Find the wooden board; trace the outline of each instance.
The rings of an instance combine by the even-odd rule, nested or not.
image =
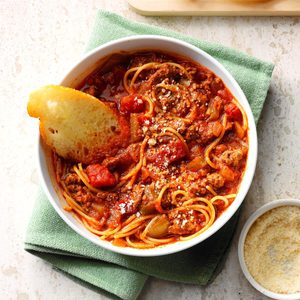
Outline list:
[[[205,16],[300,16],[300,0],[128,0],[128,3],[139,13],[143,15],[164,16],[194,15]]]

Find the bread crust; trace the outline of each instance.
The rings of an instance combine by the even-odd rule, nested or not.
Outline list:
[[[107,105],[91,95],[70,88],[59,86],[45,86],[31,93],[28,104],[27,109],[30,116],[40,119],[40,134],[45,143],[49,146],[60,156],[66,159],[87,164],[99,161],[108,155],[112,155],[117,151],[119,147],[125,147],[128,143],[130,134],[128,122],[123,118],[118,116],[116,112]]]

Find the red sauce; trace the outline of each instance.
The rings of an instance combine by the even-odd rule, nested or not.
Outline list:
[[[234,200],[234,196],[229,195],[237,193],[246,165],[248,149],[248,132],[243,126],[247,124],[231,93],[220,79],[208,69],[186,58],[164,53],[149,51],[114,56],[111,64],[98,69],[90,75],[79,85],[78,89],[90,94],[114,108],[125,126],[130,130],[130,143],[112,151],[112,155],[98,161],[94,165],[83,166],[83,171],[90,185],[99,189],[98,193],[88,189],[73,170],[74,162],[64,161],[61,157],[55,160],[65,167],[57,169],[58,180],[64,183],[68,193],[80,206],[84,213],[95,218],[96,223],[88,224],[99,231],[114,229],[118,232],[124,228],[131,218],[151,217],[142,223],[129,238],[134,243],[148,245],[142,239],[143,233],[148,223],[156,217],[146,235],[147,238],[166,239],[170,242],[192,235],[208,225],[207,215],[212,219],[212,213],[207,203],[197,199],[205,199],[212,204],[217,218]],[[132,246],[125,238],[111,235],[106,238],[117,245]],[[124,86],[124,74],[130,69],[127,79]],[[223,196],[217,199],[215,195]]]

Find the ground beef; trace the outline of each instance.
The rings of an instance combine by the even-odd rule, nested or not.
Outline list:
[[[217,77],[213,79],[210,85],[211,86],[211,90],[213,95],[217,95],[218,91],[223,89],[224,87],[224,85],[221,79]]]
[[[122,149],[115,155],[117,156],[107,158],[103,160],[102,164],[110,169],[114,169],[120,167],[121,167],[125,169],[132,164],[138,162],[139,158],[139,148],[140,148],[139,144],[131,144],[128,148],[124,149]]]
[[[72,184],[76,184],[81,183],[81,180],[76,173],[68,173],[68,175],[67,173],[63,179],[64,183],[68,186]]]
[[[139,204],[141,202],[144,190],[141,186],[142,185],[135,185],[132,191],[125,193],[120,194],[120,198],[117,204],[117,206],[121,213],[121,215],[133,214],[137,212]]]
[[[158,58],[156,54],[157,53],[145,53],[142,55],[136,56],[131,60],[130,64],[130,68],[136,67],[151,62],[161,61],[161,58]]]
[[[90,85],[92,86],[89,86],[83,90],[86,93],[91,95],[95,97],[98,97],[99,93],[98,88],[94,85]]]
[[[162,82],[164,86],[160,87],[156,89],[156,98],[159,105],[162,110],[171,112],[171,113],[180,117],[186,116],[190,112],[191,104],[191,96],[188,90],[182,85],[178,86],[177,83],[172,82],[168,78]]]
[[[69,184],[68,186],[67,184],[68,191],[71,193],[76,193],[80,192],[83,188],[83,186],[79,184]]]
[[[208,105],[207,112],[206,110],[206,115],[209,116],[209,121],[216,120],[218,120],[220,116],[223,109],[223,103],[222,99],[218,96],[217,96],[212,99],[211,100]]]
[[[216,188],[220,188],[224,186],[225,182],[224,178],[223,177],[223,176],[218,173],[214,173],[207,175],[207,179],[208,183],[212,185],[212,186]]]
[[[186,235],[195,233],[199,228],[195,211],[171,211],[168,215],[170,223],[170,225],[168,231],[171,234],[182,235]]]
[[[193,140],[197,141],[200,145],[204,146],[210,143],[215,137],[213,133],[213,127],[211,124],[204,121],[197,121],[188,128],[186,134],[186,139],[189,141],[193,141]]]
[[[146,83],[141,91],[145,90],[145,91],[152,87],[153,86],[162,82],[166,78],[170,79],[170,83],[177,83],[185,76],[181,70],[174,66],[166,64],[162,65],[157,71],[150,75]]]
[[[81,180],[76,173],[67,173],[63,179],[64,182],[69,192],[73,194],[77,194],[80,195],[80,194],[84,188],[84,186]],[[82,202],[81,200],[80,202]]]
[[[72,195],[75,200],[80,203],[82,203],[86,205],[86,207],[90,206],[90,205],[94,200],[94,196],[85,188],[80,188],[76,193]]]
[[[192,195],[199,196],[205,195],[207,192],[207,188],[206,190],[207,183],[208,183],[206,178],[203,178],[203,179],[193,182],[189,185],[189,191]]]
[[[183,143],[179,140],[169,140],[169,142],[167,143],[162,144],[157,147],[150,149],[146,152],[146,157],[148,162],[154,163],[157,166],[161,168],[166,168],[171,164],[179,161],[184,158],[187,154],[187,151]]]
[[[234,150],[227,150],[222,153],[220,157],[220,160],[226,164],[229,165],[236,167],[240,164],[239,163],[243,158],[243,154],[242,150],[238,149]]]
[[[168,94],[160,96],[159,97],[159,101],[161,105],[161,108],[165,111],[170,111],[175,115],[179,116],[180,117],[186,116],[187,114],[190,110],[190,103],[187,95],[179,95]]]
[[[104,75],[103,74],[101,78],[106,84],[113,85],[116,81],[115,75],[113,71],[106,73]]]
[[[108,202],[113,203],[117,201],[118,201],[119,197],[117,193],[113,192],[105,192],[101,191],[97,193],[94,199],[95,199],[95,202],[100,203],[104,202],[104,201]]]
[[[189,72],[193,74],[193,77],[194,81],[200,83],[207,79],[207,73],[202,70],[196,69],[198,68],[192,68],[194,69]]]

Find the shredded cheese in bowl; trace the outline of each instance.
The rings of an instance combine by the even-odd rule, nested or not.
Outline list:
[[[277,293],[287,294],[300,292],[300,207],[292,206],[282,206],[273,209],[258,218],[249,231],[246,238],[244,248],[244,252],[246,264],[250,272],[256,281],[266,288]]]
[[[300,293],[300,206],[292,205],[283,205],[271,209],[262,214],[252,225],[246,235],[244,242],[243,252],[245,264],[249,272],[255,281],[264,288],[274,293],[282,294],[291,294]]]

